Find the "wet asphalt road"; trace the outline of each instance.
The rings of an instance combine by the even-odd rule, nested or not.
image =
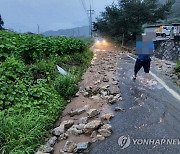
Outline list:
[[[113,111],[115,106],[120,106],[125,109],[123,112],[114,112],[115,116],[111,121],[113,129],[112,135],[103,141],[99,141],[92,145],[89,153],[92,154],[180,154],[180,144],[177,143],[169,145],[165,144],[159,145],[158,143],[153,145],[142,145],[141,140],[139,140],[139,144],[134,144],[132,139],[153,139],[155,141],[158,139],[180,139],[180,102],[171,95],[163,86],[158,83],[153,79],[155,85],[145,85],[143,81],[144,76],[143,69],[139,72],[139,77],[136,81],[132,81],[131,78],[133,71],[134,61],[125,54],[124,53],[119,61],[119,69],[118,73],[119,79],[119,86],[122,94],[123,100],[122,102],[118,102],[111,106]],[[180,94],[180,88],[174,85],[171,80],[167,78],[159,72],[158,72],[152,67],[151,71],[164,81],[171,88]],[[130,144],[128,148],[122,149],[118,144],[118,139],[122,136],[130,137]]]

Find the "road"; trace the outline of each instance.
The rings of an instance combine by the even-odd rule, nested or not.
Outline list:
[[[134,60],[126,54],[122,54],[119,63],[118,78],[119,76],[119,87],[123,97],[123,101],[117,103],[111,106],[113,111],[116,106],[120,106],[125,109],[123,112],[115,112],[115,117],[112,119],[111,124],[113,128],[113,132],[111,136],[106,139],[107,140],[97,142],[91,146],[89,154],[180,154],[180,143],[178,146],[178,142],[174,142],[174,144],[167,144],[167,142],[163,144],[154,143],[149,145],[145,144],[143,146],[141,141],[144,139],[147,140],[151,139],[155,141],[163,139],[168,140],[173,139],[177,141],[176,139],[180,139],[180,102],[178,99],[180,92],[180,88],[173,84],[172,81],[162,74],[158,72],[153,66],[151,70],[153,75],[158,78],[163,85],[158,82],[157,80],[152,77],[152,83],[149,85],[144,84],[144,74],[142,69],[139,73],[139,76],[136,81],[132,81],[131,78],[132,74],[133,74]],[[130,145],[126,148],[122,149],[122,146],[119,146],[118,141],[121,136],[130,137]],[[133,139],[140,139],[138,144],[134,144]]]

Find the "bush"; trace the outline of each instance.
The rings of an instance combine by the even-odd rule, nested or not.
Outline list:
[[[45,135],[50,127],[57,118],[59,114],[63,109],[66,104],[65,100],[72,96],[77,90],[77,84],[81,77],[83,72],[88,65],[93,54],[87,48],[84,42],[73,38],[59,37],[45,37],[41,35],[33,35],[12,33],[3,31],[0,31],[0,153],[5,154],[17,154],[34,153],[39,145],[43,143]],[[62,66],[69,74],[63,77],[57,70],[56,65]]]
[[[85,50],[86,46],[84,42],[84,41],[74,39],[76,38],[58,37],[46,37],[42,35],[38,35],[32,34],[34,35],[22,34],[12,33],[8,32],[0,31],[0,43],[1,41],[0,48],[0,60],[3,61],[9,56],[12,56],[12,54],[15,56],[21,57],[22,60],[27,64],[32,64],[36,62],[38,60],[46,59],[50,56],[54,55],[58,55],[69,54],[77,52],[82,52]]]
[[[78,80],[76,76],[69,74],[65,76],[61,75],[59,75],[56,79],[54,83],[55,87],[59,94],[65,98],[66,99],[67,99],[73,95],[77,90],[78,89],[77,86],[77,82]]]
[[[179,79],[180,77],[180,61],[177,61],[177,64],[175,68],[175,72],[177,73]]]

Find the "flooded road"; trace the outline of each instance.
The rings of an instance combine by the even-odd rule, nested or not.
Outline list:
[[[151,80],[149,84],[146,84],[144,80],[145,76],[142,69],[139,73],[136,81],[132,81],[131,78],[132,74],[133,74],[134,60],[126,54],[121,54],[119,61],[119,67],[117,73],[119,80],[119,87],[123,97],[123,101],[117,103],[111,106],[113,110],[117,105],[122,107],[125,110],[122,112],[115,112],[115,118],[111,122],[113,128],[113,132],[111,136],[105,140],[98,142],[94,145],[92,145],[90,153],[93,154],[155,154],[178,154],[180,151],[180,141],[179,143],[180,135],[180,101],[170,93],[167,89],[167,87],[174,90],[179,97],[180,93],[180,88],[173,84],[171,80],[156,70],[153,65],[151,68],[152,73],[156,75],[160,79],[161,79],[166,86],[160,83],[154,78],[151,75]],[[118,139],[123,136],[126,139],[122,142]]]

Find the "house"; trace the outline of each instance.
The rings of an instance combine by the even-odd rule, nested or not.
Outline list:
[[[180,34],[180,23],[173,23],[172,25],[174,26],[176,30],[176,34]]]
[[[160,27],[162,25],[150,25],[146,27],[145,26],[144,33],[151,32],[156,32],[156,29]]]

